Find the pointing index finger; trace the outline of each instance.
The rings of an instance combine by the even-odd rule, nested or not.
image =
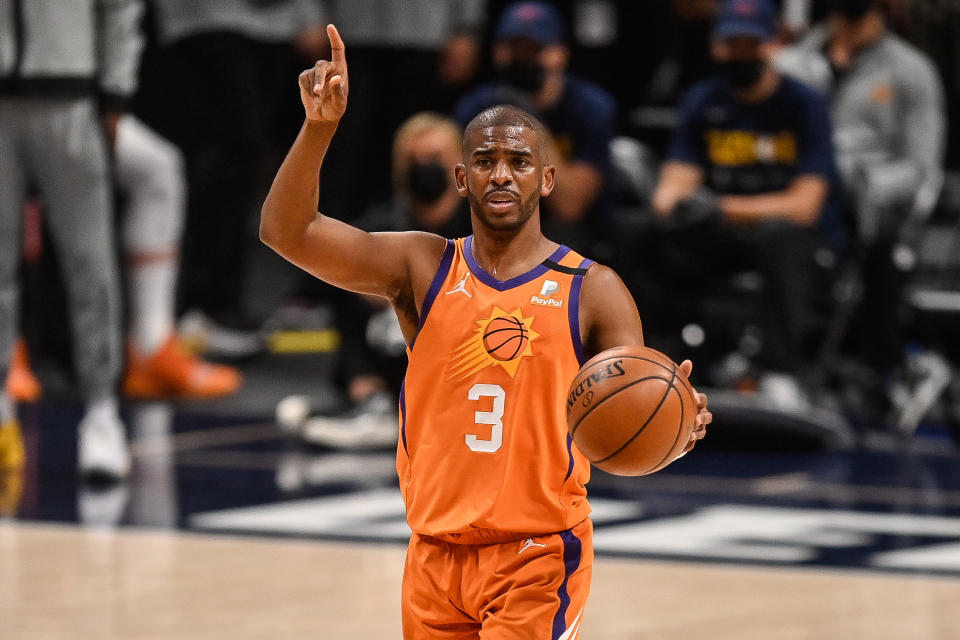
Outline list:
[[[345,45],[337,29],[332,23],[327,26],[327,33],[330,41],[331,49],[331,60],[335,63],[346,63],[345,52]]]

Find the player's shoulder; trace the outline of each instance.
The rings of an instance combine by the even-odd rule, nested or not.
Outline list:
[[[424,261],[438,263],[442,256],[452,245],[453,241],[444,237],[430,232],[409,230],[411,231],[384,231],[374,232],[374,234],[383,237],[389,237],[392,245],[399,248],[411,260],[419,262]]]
[[[602,301],[605,294],[613,294],[622,291],[625,287],[623,281],[614,269],[601,263],[591,262],[586,266],[584,276],[581,295],[587,298],[595,298]]]

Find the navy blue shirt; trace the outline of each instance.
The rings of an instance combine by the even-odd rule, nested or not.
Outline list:
[[[607,186],[610,169],[610,145],[615,129],[615,103],[612,97],[602,88],[576,76],[567,74],[563,92],[557,103],[548,111],[535,113],[549,129],[564,160],[586,163],[603,175],[605,186],[586,216],[606,215],[611,207]],[[455,107],[454,117],[463,127],[485,108],[500,104],[510,104],[529,110],[531,106],[523,101],[517,93],[499,83],[489,83],[480,86],[462,98]]]
[[[739,102],[724,79],[714,76],[697,84],[688,92],[680,106],[679,122],[667,157],[671,160],[697,165],[704,170],[706,185],[722,195],[753,195],[786,190],[795,178],[804,175],[821,175],[831,187],[820,217],[820,227],[832,240],[838,240],[842,231],[836,192],[836,175],[829,110],[826,100],[812,89],[790,77],[782,77],[779,86],[769,98],[759,103],[747,104]]]

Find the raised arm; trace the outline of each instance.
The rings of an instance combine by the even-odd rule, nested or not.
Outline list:
[[[585,349],[585,356],[589,358],[604,350],[618,346],[644,345],[642,324],[636,304],[628,289],[614,271],[602,265],[592,265],[584,277],[581,296],[580,316],[582,339]],[[684,452],[689,451],[706,433],[706,427],[712,420],[712,415],[707,408],[707,395],[694,391],[699,411],[691,438]],[[686,359],[679,367],[685,377],[689,378],[694,364]]]
[[[368,233],[318,213],[319,176],[322,163],[338,124],[346,109],[349,84],[344,44],[333,24],[327,27],[331,45],[331,61],[321,60],[299,75],[299,86],[306,117],[300,132],[278,172],[262,207],[260,233],[262,241],[288,260],[321,279],[341,288],[387,298],[395,302],[417,300],[421,281],[428,282],[440,259],[445,243],[440,237],[422,233]]]

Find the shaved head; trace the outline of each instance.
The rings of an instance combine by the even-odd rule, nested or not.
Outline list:
[[[503,232],[523,228],[539,209],[540,199],[549,196],[554,186],[555,167],[547,163],[552,144],[549,132],[541,122],[525,111],[514,106],[498,105],[485,110],[475,117],[465,128],[463,143],[463,164],[456,165],[455,174],[459,193],[469,200],[474,223],[483,225],[492,231]]]
[[[468,148],[468,141],[473,133],[479,130],[500,126],[515,126],[532,130],[536,136],[536,151],[542,162],[546,162],[545,152],[546,148],[545,142],[549,139],[550,134],[545,126],[536,118],[524,110],[511,105],[497,105],[486,109],[471,120],[464,130],[463,143],[463,150],[465,157],[473,150]]]

